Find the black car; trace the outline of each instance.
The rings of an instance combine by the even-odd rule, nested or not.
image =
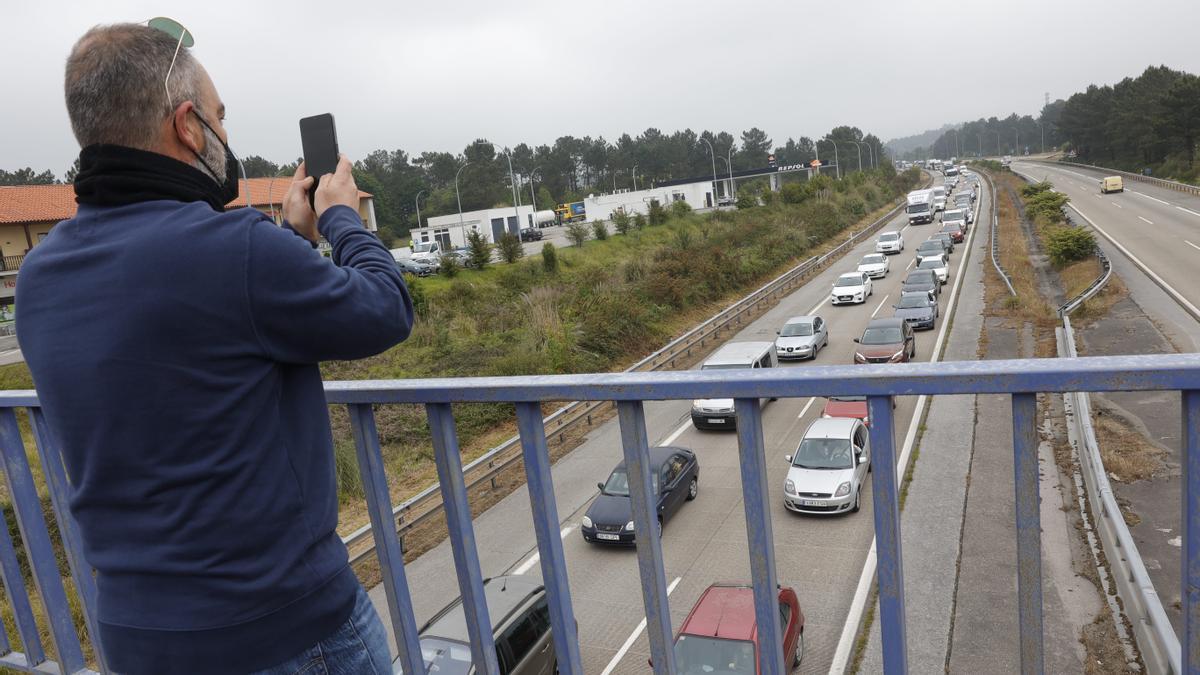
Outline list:
[[[612,472],[606,482],[597,484],[601,492],[589,507],[583,519],[581,529],[584,540],[588,542],[632,545],[636,541],[633,523],[632,502],[629,494],[630,484],[623,461]],[[649,451],[652,484],[657,497],[657,509],[659,527],[673,516],[684,502],[694,500],[698,493],[698,462],[693,450],[677,447],[651,447]]]
[[[946,251],[948,257],[954,250],[954,242],[952,236],[943,232],[939,232],[929,237],[928,241],[937,241],[941,242]]]
[[[901,289],[902,293],[906,293],[923,291],[928,293],[931,299],[936,300],[940,294],[941,288],[941,284],[933,270],[923,269],[914,269],[908,273],[903,282]]]
[[[521,241],[525,242],[538,241],[542,240],[544,235],[540,229],[530,227],[521,229],[519,236]]]
[[[902,293],[900,301],[892,306],[895,310],[893,317],[904,319],[913,329],[922,328],[934,329],[938,315],[938,304],[926,293],[920,292],[918,293]]]

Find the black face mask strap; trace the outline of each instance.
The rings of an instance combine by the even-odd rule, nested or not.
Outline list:
[[[223,147],[227,156],[234,156],[230,148],[220,137],[215,131],[197,111],[193,108],[192,112],[202,124]],[[218,177],[215,171],[207,163],[201,154],[193,151],[197,158],[205,167],[214,178],[214,180],[221,181],[224,179]]]

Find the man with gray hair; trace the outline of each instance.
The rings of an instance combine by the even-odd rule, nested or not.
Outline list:
[[[356,188],[346,158],[315,189],[315,209],[308,204],[314,181],[300,165],[285,197],[282,229],[256,209],[225,209],[238,195],[237,166],[223,126],[225,108],[212,81],[184,44],[182,27],[175,35],[146,25],[122,24],[93,28],[78,41],[66,62],[66,104],[80,148],[76,217],[58,224],[26,258],[17,290],[18,338],[70,479],[70,508],[80,527],[86,561],[96,571],[98,644],[108,670],[122,673],[392,673],[387,641],[381,622],[349,565],[347,552],[336,531],[338,508],[331,430],[318,363],[324,360],[360,358],[381,352],[406,338],[413,322],[412,301],[388,249],[361,225]],[[332,260],[313,250],[322,235],[332,245]]]

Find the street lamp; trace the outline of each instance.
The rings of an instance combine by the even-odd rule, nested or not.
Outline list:
[[[1014,154],[1020,155],[1019,136],[1018,128],[1013,126],[1014,136]]]
[[[268,190],[267,199],[271,212],[271,216],[272,220],[276,220],[276,216],[273,199],[272,200],[273,190],[273,183],[276,178],[284,174],[285,169],[280,169],[276,174],[272,176],[268,184]],[[247,192],[249,192],[249,184],[247,180]]]
[[[531,203],[535,219],[536,221],[536,213],[538,209],[536,201],[536,195],[534,185],[534,176],[542,167],[535,167],[530,173],[529,175],[531,191]]]
[[[615,193],[617,189],[616,184],[616,178],[617,174],[622,170],[619,169],[614,169],[612,174],[613,186],[613,192]]]
[[[836,142],[830,139],[821,139],[814,143],[814,147],[817,147],[822,140],[829,142],[833,145],[834,149],[835,157],[835,162],[836,176],[839,180],[841,178],[840,171],[840,162],[838,158],[837,146]]]
[[[419,200],[420,196],[426,192],[426,190],[422,190],[417,193],[414,199],[414,203],[416,211],[416,215],[417,227],[420,228],[421,226],[421,220],[419,206]]]
[[[1035,122],[1038,126],[1040,131],[1041,140],[1040,144],[1041,148],[1041,153],[1043,154],[1045,153],[1044,130],[1044,124],[1040,121],[1035,120]]]
[[[710,151],[710,156],[712,163],[712,170],[713,174],[712,185],[712,190],[713,206],[716,207],[716,193],[717,189],[716,182],[717,182],[715,161],[715,152],[711,143],[705,138],[701,136],[700,140],[706,143]]]
[[[733,146],[732,142],[727,151],[727,166],[729,173],[729,186],[730,198],[734,198],[734,183],[733,179],[731,155]]]
[[[861,162],[861,146],[862,144],[858,141],[851,140],[850,142],[854,143],[856,145],[857,161],[857,169],[860,173],[862,171]]]
[[[458,180],[461,173],[470,163],[466,161],[457,171],[455,177],[455,187],[459,216],[459,224],[461,229],[463,226],[463,218],[461,202],[461,198],[459,190]]]
[[[518,229],[520,229],[519,209],[519,197],[511,160],[510,150],[506,149],[500,153],[506,157],[510,175],[510,181],[512,190],[514,209],[514,216],[517,223]]]
[[[634,191],[637,191],[636,170],[638,167],[638,165],[634,165],[632,172],[632,177],[633,187]]]
[[[1001,133],[998,128],[995,132],[997,136],[997,156],[1002,155],[1001,142]]]

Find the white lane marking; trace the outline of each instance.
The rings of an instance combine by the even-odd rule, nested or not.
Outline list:
[[[871,318],[875,318],[876,315],[886,302],[889,296],[885,295],[884,297],[871,315]]]
[[[1139,215],[1138,218],[1143,221],[1147,223],[1148,224],[1153,225],[1155,224],[1151,221]]]
[[[1184,240],[1187,244],[1198,250],[1200,250],[1200,246],[1197,245],[1187,240]]]
[[[1118,208],[1123,208],[1122,206],[1114,201],[1115,202],[1111,202],[1113,206],[1117,207]]]
[[[525,574],[537,564],[540,560],[540,553],[535,551],[527,561],[515,569],[514,573],[518,575]],[[574,530],[575,525],[570,525],[562,528],[560,532],[560,538],[565,539],[570,532]]]
[[[1101,195],[1093,193],[1092,197],[1093,196],[1096,197],[1098,199],[1103,199],[1103,197]]]
[[[803,407],[798,416],[798,420],[799,419],[803,418],[810,408],[816,399],[816,396],[810,398],[808,402]]]
[[[873,537],[848,613],[839,638],[830,669],[830,675],[841,675],[846,671],[857,632],[863,616],[870,589],[875,580],[877,562],[876,541]],[[922,395],[917,398],[915,409],[899,455],[896,476],[904,476],[918,430],[929,396]],[[966,256],[959,266],[960,270],[948,301],[948,314],[941,321],[942,325],[931,354],[931,362],[937,361],[945,340],[952,316],[955,312],[958,293],[966,276],[965,267],[967,260]],[[977,228],[972,228],[967,249],[973,242]]]
[[[1190,214],[1194,216],[1200,217],[1200,213],[1191,210],[1180,206],[1176,206],[1175,208]]]
[[[1138,191],[1132,190],[1128,190],[1128,191],[1140,196],[1160,203],[1166,205],[1170,205],[1170,203],[1166,201],[1156,198],[1144,193]]]
[[[665,446],[670,445],[691,425],[690,421],[684,423],[669,436],[662,441],[661,445]]]
[[[812,315],[816,313],[824,304],[830,300],[829,296],[826,296],[823,300],[813,307],[807,314]]]
[[[601,675],[609,675],[616,667],[640,635],[645,629],[647,625],[647,619],[644,617],[633,632],[618,651],[602,672]],[[670,595],[681,580],[681,577],[676,577],[669,585],[667,589],[667,594]],[[670,636],[664,636],[669,639]]]
[[[911,260],[910,260],[909,264],[906,266],[906,270],[911,269],[917,260],[915,258]]]

